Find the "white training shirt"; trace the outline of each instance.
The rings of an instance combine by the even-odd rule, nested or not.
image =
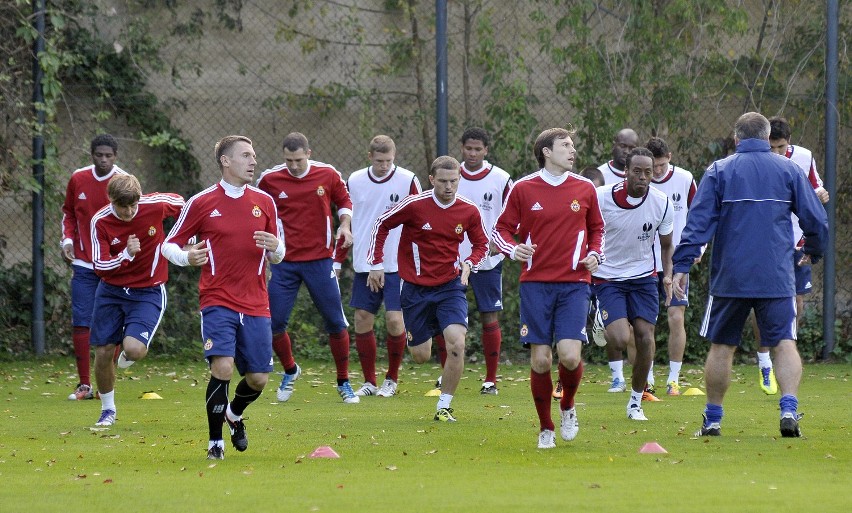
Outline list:
[[[485,160],[481,169],[474,171],[467,170],[462,162],[461,177],[458,190],[458,194],[463,196],[475,203],[479,210],[490,240],[492,231],[503,208],[505,200],[512,185],[511,177],[506,171]],[[505,256],[501,253],[487,257],[479,267],[479,271],[494,269]],[[459,247],[460,258],[463,262],[470,256],[472,248],[466,233],[464,239]]]
[[[605,259],[594,274],[594,278],[612,281],[623,281],[645,277],[655,274],[656,270],[654,252],[655,231],[664,236],[673,232],[673,217],[671,205],[666,195],[650,186],[643,198],[628,198],[626,190],[626,181],[612,185],[607,185],[597,188],[598,200],[605,224],[606,240]]]
[[[413,172],[395,165],[384,177],[377,178],[369,167],[353,172],[347,182],[353,208],[351,227],[353,238],[352,259],[355,272],[364,273],[371,271],[367,261],[372,229],[378,217],[414,191],[421,192],[420,182]],[[389,273],[398,272],[397,253],[402,227],[398,227],[390,231],[384,245],[384,272]]]
[[[621,182],[626,178],[626,172],[617,170],[613,165],[613,161],[611,160],[597,167],[602,172],[605,185],[609,185]]]

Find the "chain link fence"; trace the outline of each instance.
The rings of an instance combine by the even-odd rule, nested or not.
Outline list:
[[[75,34],[87,33],[100,47],[91,61],[104,68],[94,72],[69,66],[57,115],[56,147],[50,148],[62,168],[49,177],[46,250],[50,282],[48,331],[58,337],[47,344],[53,350],[68,346],[68,271],[58,254],[60,207],[69,172],[89,163],[88,142],[97,132],[108,131],[120,139],[119,166],[139,176],[145,190],[176,190],[188,196],[219,179],[212,147],[221,136],[238,132],[254,139],[259,169],[282,162],[281,141],[291,130],[307,134],[315,159],[334,165],[344,176],[366,165],[367,143],[380,132],[396,140],[398,164],[416,172],[424,184],[435,149],[435,10],[434,2],[329,0],[279,2],[275,0],[218,0],[214,2],[128,2],[109,6],[95,1]],[[685,3],[668,2],[524,0],[462,0],[449,2],[449,153],[460,156],[458,137],[466,126],[479,125],[492,132],[489,159],[518,178],[536,169],[531,145],[540,130],[560,125],[575,128],[580,168],[609,160],[614,132],[629,125],[645,140],[653,134],[665,138],[674,152],[673,163],[693,171],[697,180],[708,163],[732,151],[733,120],[748,109],[786,117],[794,128],[793,142],[812,149],[821,169],[824,143],[824,6],[822,2],[754,0]],[[26,301],[32,238],[26,125],[7,123],[0,137],[0,265],[5,276],[4,302]],[[838,229],[837,306],[843,340],[852,340],[852,252],[848,230]],[[841,145],[837,181],[838,226],[850,221],[849,147]],[[820,331],[822,267],[814,268],[815,293],[808,297],[810,329]],[[187,284],[170,298],[191,310],[195,291]],[[3,104],[7,121],[27,117],[27,104]],[[849,135],[849,106],[841,107],[841,142]],[[849,35],[850,6],[843,6],[840,37]],[[19,72],[0,70],[0,77],[27,84]],[[504,333],[515,333],[517,320],[504,315]],[[7,334],[23,320],[7,317],[1,327]],[[306,296],[297,308],[308,320],[313,315]],[[847,91],[849,75],[842,73],[841,98]],[[16,344],[2,344],[20,349],[24,341],[19,330]],[[844,52],[840,68],[848,70],[848,57]],[[175,165],[176,154],[191,164]]]

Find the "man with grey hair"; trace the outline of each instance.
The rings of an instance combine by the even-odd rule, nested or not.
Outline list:
[[[736,153],[710,165],[700,183],[679,244],[673,258],[675,296],[683,298],[689,269],[703,245],[713,240],[710,294],[700,334],[712,341],[705,365],[707,400],[703,423],[696,436],[721,436],[722,403],[729,384],[733,357],[741,338],[743,325],[753,308],[762,336],[761,344],[773,348],[777,378],[782,394],[780,401],[780,430],[783,437],[800,437],[797,394],[802,372],[802,364],[795,342],[795,283],[791,262],[793,258],[791,213],[796,214],[806,238],[800,265],[814,263],[822,256],[828,235],[828,218],[811,186],[794,162],[770,151],[770,123],[765,117],[754,111],[741,115],[735,124]]]

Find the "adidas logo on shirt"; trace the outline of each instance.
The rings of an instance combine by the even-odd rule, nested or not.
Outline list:
[[[536,211],[543,210],[543,208],[540,204],[539,202],[536,202],[531,208],[532,211]]]
[[[498,307],[502,308],[502,302],[501,300],[497,300],[494,305],[494,307]]]
[[[149,336],[150,336],[149,332],[145,331],[145,332],[140,333],[140,337],[141,335],[146,341],[149,340]]]
[[[283,191],[281,191],[278,196],[279,198],[283,199],[287,199],[288,197],[288,195]]]
[[[114,238],[111,242],[110,244],[113,245],[119,244],[121,242],[118,238]]]
[[[431,225],[427,222],[427,223],[423,225],[422,229],[425,230],[432,230],[432,229]]]
[[[81,192],[79,196],[78,195],[78,199],[83,200],[87,199],[87,198],[84,192]]]
[[[216,217],[220,217],[223,215],[217,210],[219,209],[214,209],[209,215],[210,218]]]

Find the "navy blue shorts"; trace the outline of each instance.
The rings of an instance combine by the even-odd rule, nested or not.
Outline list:
[[[92,269],[76,265],[72,265],[73,274],[71,281],[72,317],[72,325],[76,327],[90,327],[96,291],[101,280]]]
[[[367,284],[367,279],[370,273],[355,273],[352,289],[352,293],[349,305],[354,308],[364,310],[374,315],[378,312],[383,302],[385,306],[385,311],[401,311],[400,298],[400,279],[398,273],[385,273],[384,276],[385,283],[383,289],[377,292],[373,292]]]
[[[669,306],[688,306],[689,277],[688,274],[687,277],[684,298],[683,300],[678,299],[673,291],[672,296]],[[663,282],[663,275],[658,275],[658,279],[657,282],[658,286],[659,302],[664,305],[665,304],[666,294],[665,288]]]
[[[406,333],[409,346],[416,346],[424,343],[434,336],[443,333],[444,329],[452,324],[459,324],[468,327],[467,315],[468,309],[465,288],[461,283],[459,277],[440,286],[420,286],[403,281],[401,292],[401,304]]]
[[[812,267],[809,265],[799,267],[798,262],[805,254],[800,250],[796,250],[794,253],[794,269],[796,292],[797,295],[801,295],[810,294],[812,291]]]
[[[700,334],[714,343],[736,346],[740,344],[744,325],[752,309],[761,335],[761,346],[774,347],[782,340],[796,340],[796,322],[795,298],[757,298],[757,299],[710,296],[701,327]]]
[[[502,260],[494,269],[481,271],[469,274],[469,285],[473,291],[477,306],[478,312],[493,312],[503,310],[502,299]]]
[[[333,269],[333,262],[331,258],[317,260],[301,262],[291,262],[285,261],[271,266],[271,276],[268,287],[272,327],[272,332],[278,334],[286,331],[296,301],[300,286],[304,282],[314,304],[323,318],[327,333],[338,333],[349,326],[344,314],[338,281]]]
[[[245,315],[222,306],[212,306],[201,310],[201,332],[205,358],[209,363],[212,356],[233,357],[238,371],[241,375],[248,373],[268,373],[273,370],[271,318]]]
[[[152,287],[132,288],[112,286],[102,281],[95,292],[93,314],[95,321],[91,326],[90,341],[91,346],[102,346],[110,344],[121,344],[125,337],[130,336],[149,346],[160,323],[166,307],[167,299],[164,285]]]
[[[524,346],[532,344],[552,345],[560,340],[569,339],[587,342],[586,324],[589,312],[590,288],[587,283],[564,283],[520,282],[520,340]]]
[[[642,278],[622,281],[607,281],[598,283],[593,286],[601,316],[605,326],[618,319],[625,318],[631,322],[637,318],[641,318],[652,324],[656,324],[659,310],[659,295],[657,289],[657,279],[655,275]]]

